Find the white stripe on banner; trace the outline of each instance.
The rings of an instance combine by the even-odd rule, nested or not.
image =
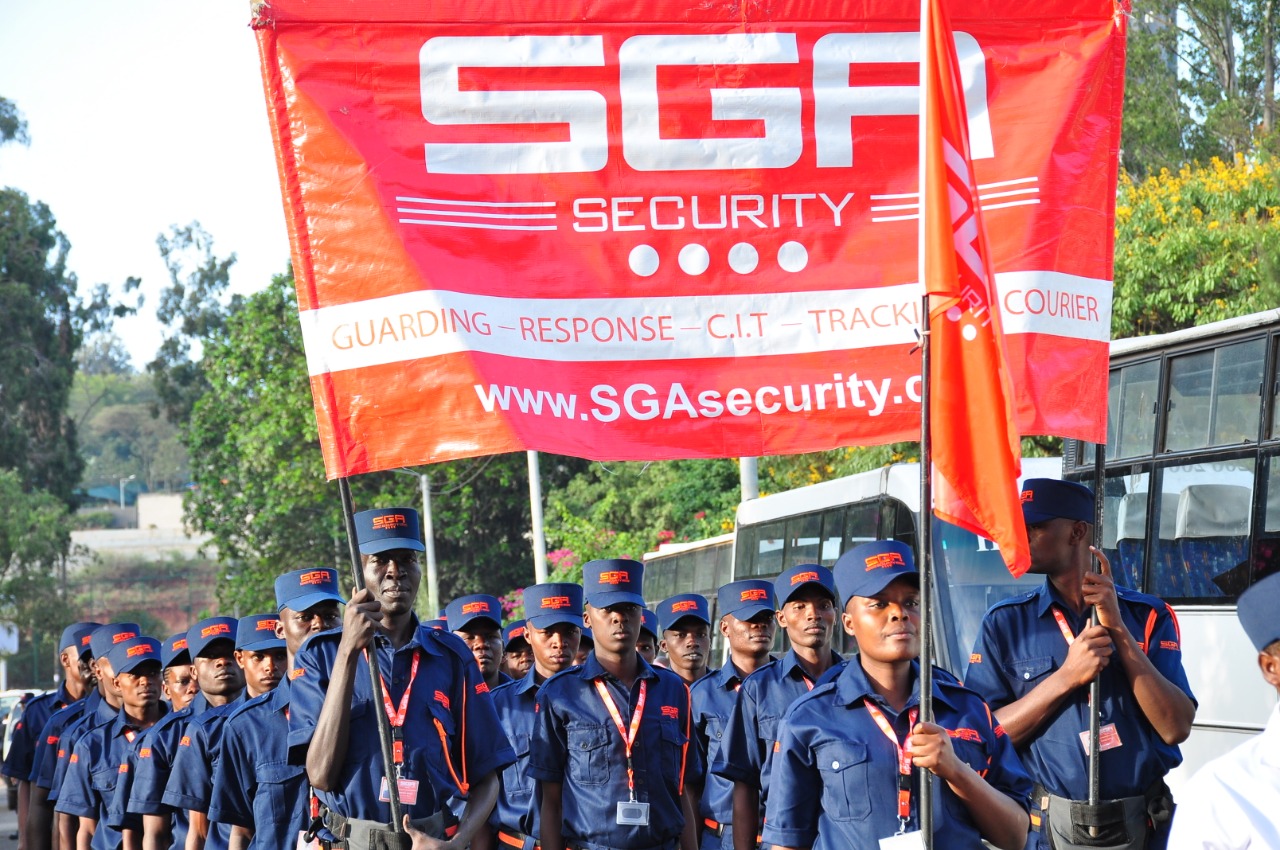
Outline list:
[[[675,360],[796,354],[913,344],[919,324],[920,286],[914,283],[890,287],[828,291],[622,299],[527,299],[484,296],[441,290],[414,292],[300,313],[310,375],[428,358],[467,350],[536,360],[583,361]],[[1111,282],[1048,271],[997,273],[996,282],[1004,329],[1007,334],[1037,333],[1082,340],[1110,340]]]

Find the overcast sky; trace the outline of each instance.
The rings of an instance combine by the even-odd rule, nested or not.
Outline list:
[[[71,245],[69,264],[86,294],[95,283],[121,284],[128,276],[142,277],[146,303],[141,315],[116,326],[139,369],[153,356],[162,336],[153,309],[168,278],[155,239],[173,225],[198,221],[213,237],[218,255],[237,254],[232,273],[233,290],[248,293],[264,287],[288,262],[288,244],[247,2],[236,0],[170,0],[166,3],[110,0],[0,0],[0,95],[14,102],[27,120],[31,144],[0,146],[0,186],[15,187],[48,204]]]

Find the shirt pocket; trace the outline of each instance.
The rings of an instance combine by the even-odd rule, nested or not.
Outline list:
[[[985,744],[958,738],[951,738],[951,744],[954,752],[957,757],[985,779],[989,768],[988,751]],[[963,824],[973,824],[973,818],[968,807],[944,782],[936,781],[934,787],[939,788],[949,815]]]
[[[869,777],[869,757],[867,747],[859,742],[833,742],[819,745],[815,750],[816,763],[822,782],[822,806],[825,815],[837,821],[864,820],[870,816],[871,809],[868,785]]]
[[[1044,680],[1046,676],[1054,670],[1056,665],[1053,656],[1038,656],[1022,659],[1014,659],[1007,666],[1012,679],[1014,688],[1020,698],[1034,688]]]
[[[706,753],[708,765],[713,761],[718,753],[724,738],[726,724],[724,718],[714,715],[707,715],[705,722],[705,732],[707,740]]]
[[[779,718],[775,716],[757,716],[757,727],[759,739],[756,743],[761,750],[761,765],[769,763],[774,745],[777,740],[777,731]]]
[[[574,724],[567,728],[568,759],[568,776],[571,781],[586,786],[602,786],[608,784],[610,777],[610,747],[609,728],[604,726]]]
[[[97,806],[112,798],[117,783],[120,777],[119,764],[114,764],[92,772],[90,776],[90,783],[94,796],[98,799],[87,801]]]
[[[665,719],[659,722],[660,754],[660,764],[663,778],[671,783],[673,788],[679,780],[684,761],[685,749],[688,739],[684,734],[677,721]]]
[[[269,813],[273,823],[287,823],[296,807],[308,805],[308,801],[297,799],[297,795],[303,780],[304,766],[282,762],[259,764],[255,769],[258,785],[255,803],[259,795],[265,802],[265,806],[260,803],[255,805],[255,818],[261,813]]]
[[[532,796],[534,781],[529,775],[530,735],[519,733],[509,737],[511,745],[516,756],[516,762],[502,770],[503,793],[513,801],[525,802]]]

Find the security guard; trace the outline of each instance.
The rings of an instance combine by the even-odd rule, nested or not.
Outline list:
[[[935,722],[919,722],[919,580],[910,547],[896,540],[866,543],[842,555],[835,565],[845,631],[856,638],[860,653],[834,678],[797,700],[782,721],[772,771],[763,839],[777,850],[874,848],[898,835],[903,845],[921,847],[916,766],[930,770],[935,796],[932,845],[950,850],[982,850],[984,839],[1002,850],[1021,850],[1027,840],[1030,780],[1018,761],[1012,745],[980,698],[942,670],[931,670]]]
[[[121,703],[121,694],[115,682],[115,675],[108,654],[114,646],[140,636],[140,629],[136,623],[113,623],[94,630],[90,643],[93,659],[92,663],[101,699],[94,701],[88,698],[79,704],[85,707],[80,716],[69,722],[59,737],[51,787],[48,798],[55,808],[59,846],[74,847],[79,826],[79,818],[58,809],[57,802],[71,765],[75,745],[81,737],[96,728],[112,722],[117,716]],[[52,725],[60,712],[49,720]]]
[[[287,741],[289,729],[290,688],[287,676],[272,693],[250,700],[231,714],[224,727],[222,749],[215,771],[208,818],[214,823],[232,825],[231,847],[264,850],[294,847],[310,825],[312,815],[304,765],[289,763]],[[311,636],[337,627],[341,623],[338,605],[346,602],[339,593],[337,571],[327,568],[295,570],[277,578],[274,586],[278,612],[276,632],[284,640],[287,657],[286,670],[295,670],[295,658],[303,643]]]
[[[114,645],[107,656],[122,703],[116,718],[85,733],[75,745],[56,810],[79,818],[79,846],[83,848],[86,842],[95,850],[115,850],[121,846],[122,835],[107,824],[107,807],[122,764],[127,764],[128,752],[145,732],[155,724],[166,710],[160,699],[161,661],[161,643],[154,638],[139,636]]]
[[[58,661],[63,670],[62,683],[56,691],[33,697],[26,702],[22,715],[14,726],[8,752],[0,772],[16,782],[18,797],[18,821],[21,833],[25,833],[30,806],[32,787],[31,778],[38,736],[54,712],[84,698],[95,683],[84,676],[80,663],[80,646],[82,638],[89,637],[101,623],[80,622],[67,626],[60,637]],[[42,790],[39,794],[38,805],[44,806],[47,800]],[[26,834],[20,834],[20,846],[25,850]]]
[[[504,673],[513,679],[521,679],[534,664],[533,652],[526,636],[526,625],[524,621],[511,622],[503,628],[502,636],[504,649],[501,668]]]
[[[791,649],[780,659],[765,665],[743,681],[712,771],[734,783],[733,802],[734,845],[737,850],[754,850],[770,785],[769,771],[778,723],[795,700],[835,675],[843,659],[831,648],[837,592],[831,570],[818,564],[801,564],[782,572],[773,583],[780,606],[776,618],[791,643]]]
[[[594,649],[594,637],[591,628],[588,626],[583,628],[577,654],[575,656],[574,664],[579,665],[585,662],[586,658]],[[654,646],[656,654],[656,637]]]
[[[474,594],[453,599],[446,608],[446,618],[450,630],[465,642],[475,658],[485,682],[491,690],[512,679],[500,669],[503,652],[503,638],[501,620],[501,604],[496,597],[484,594]]]
[[[542,685],[554,675],[572,666],[581,634],[583,611],[583,591],[580,585],[568,583],[543,583],[526,588],[524,594],[525,620],[520,622],[531,646],[533,664],[524,677],[499,687],[493,693],[498,717],[518,759],[502,772],[498,800],[489,822],[494,832],[482,831],[473,842],[471,850],[488,850],[494,846],[494,840],[507,847],[535,850],[538,844],[541,799],[535,792],[536,784],[529,772],[530,744],[534,729],[536,701]]]
[[[1204,765],[1182,787],[1168,845],[1170,850],[1238,850],[1280,847],[1280,757],[1280,705],[1273,709],[1263,732]],[[1280,574],[1272,574],[1252,586],[1238,598],[1238,618],[1256,652],[1262,678],[1280,693]]]
[[[427,628],[438,630],[448,630],[448,625],[447,620],[440,618],[425,621],[422,625]]]
[[[191,850],[227,850],[231,829],[229,824],[211,828],[208,817],[213,775],[220,754],[223,726],[230,714],[248,700],[270,692],[279,684],[286,670],[286,655],[284,639],[277,637],[278,615],[273,613],[253,615],[240,619],[237,627],[234,657],[243,674],[245,687],[240,696],[224,705],[213,708],[190,720],[178,748],[162,800],[167,805],[187,811],[189,827],[187,846]]]
[[[652,666],[657,663],[660,628],[657,613],[645,607],[642,611],[642,618],[639,635],[636,646],[637,650],[645,661]]]
[[[729,659],[723,668],[697,681],[691,688],[694,737],[707,764],[713,763],[718,757],[729,718],[737,699],[739,687],[745,678],[772,660],[770,653],[777,626],[773,584],[765,580],[745,579],[725,585],[718,590],[719,630],[728,643]],[[718,850],[732,847],[733,801],[733,781],[709,772],[699,802],[699,819],[702,827],[701,850]]]
[[[171,711],[180,711],[188,705],[198,692],[198,687],[188,648],[187,630],[169,636],[163,644],[162,655],[163,696],[169,702]]]
[[[452,840],[464,847],[484,825],[497,797],[497,771],[516,760],[497,720],[489,690],[468,647],[452,633],[421,627],[413,608],[421,577],[417,553],[423,551],[418,514],[408,507],[363,511],[354,516],[365,584],[346,606],[343,629],[314,635],[299,652],[292,681],[289,743],[294,757],[304,758],[309,779],[325,808],[323,840],[356,850],[394,845],[389,798],[374,711],[386,711],[395,744],[393,770],[405,818],[424,822],[439,838],[452,831],[452,803],[465,800],[465,809]],[[373,656],[384,684],[382,705],[373,703],[367,655]]]
[[[234,659],[234,643],[239,621],[230,617],[212,617],[197,622],[188,632],[188,650],[192,657],[200,692],[184,710],[164,716],[149,732],[139,749],[132,787],[125,813],[142,817],[144,847],[185,846],[189,825],[186,808],[171,806],[163,800],[188,723],[213,708],[224,705],[236,699],[244,688],[243,674]]]
[[[703,767],[697,748],[687,745],[692,726],[688,688],[675,673],[648,665],[635,650],[641,620],[643,565],[633,560],[596,560],[583,566],[586,608],[583,616],[597,637],[595,648],[583,665],[566,671],[545,682],[538,696],[529,774],[538,781],[542,797],[540,837],[544,850],[615,848],[619,850],[696,849],[695,787],[701,787]]]
[[[1122,801],[1112,807],[1137,835],[1132,844],[1117,840],[1118,846],[1163,848],[1170,810],[1164,775],[1182,760],[1177,744],[1188,737],[1196,709],[1182,665],[1179,632],[1172,610],[1158,598],[1114,585],[1106,557],[1092,546],[1093,491],[1075,482],[1028,478],[1021,495],[1030,546],[1031,572],[1048,576],[1042,587],[996,604],[984,618],[966,675],[966,684],[985,698],[1012,740],[1036,784],[1031,821],[1041,848],[1049,848],[1045,814],[1058,846],[1071,842],[1072,823],[1088,796],[1087,742],[1090,725],[1089,682],[1101,675],[1101,801]],[[1100,625],[1089,626],[1089,608],[1096,606]],[[1102,573],[1091,571],[1091,554],[1099,559]],[[1150,842],[1144,845],[1141,834],[1149,833]]]
[[[658,605],[658,616],[662,637],[659,648],[666,655],[668,668],[675,672],[690,686],[708,673],[708,658],[710,650],[710,610],[706,597],[698,593],[676,594],[664,600]]]

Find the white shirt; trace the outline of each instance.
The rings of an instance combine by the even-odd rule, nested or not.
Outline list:
[[[1202,767],[1180,790],[1167,850],[1236,850],[1243,847],[1252,850],[1280,850],[1280,705],[1272,713],[1262,733]]]

